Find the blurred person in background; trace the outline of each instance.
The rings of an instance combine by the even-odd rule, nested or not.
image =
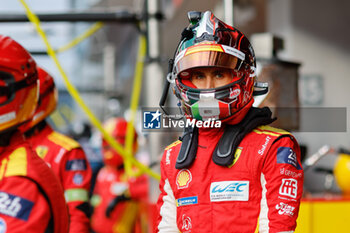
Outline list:
[[[21,130],[26,126],[33,116],[38,98],[38,77],[35,62],[29,53],[19,44],[11,38],[0,35],[0,165],[0,198],[1,202],[0,209],[0,232],[23,233],[23,232],[32,233],[43,233],[50,232],[59,233],[68,232],[68,211],[65,202],[62,188],[57,178],[52,171],[43,160],[39,158],[30,145],[25,139]]]
[[[190,25],[183,31],[181,40],[175,54],[173,68],[167,79],[174,82],[175,94],[181,104],[181,108],[187,120],[195,120],[200,123],[186,128],[183,136],[165,149],[161,164],[160,196],[157,203],[159,212],[155,232],[230,232],[241,233],[264,232],[274,233],[279,232],[289,233],[294,232],[303,190],[303,172],[300,160],[300,151],[297,141],[289,132],[268,126],[273,120],[269,108],[258,108],[252,107],[254,100],[253,95],[267,92],[265,87],[256,82],[256,60],[252,46],[244,34],[215,17],[211,12],[189,12]],[[202,123],[211,120],[216,122],[206,126]]]
[[[69,218],[70,222],[69,233],[86,233],[90,232],[90,215],[89,192],[91,176],[92,172],[83,150],[79,143],[71,138],[53,130],[53,128],[49,125],[45,119],[55,110],[58,100],[58,92],[53,79],[44,69],[37,67],[40,87],[38,104],[33,118],[30,123],[25,133],[28,141],[32,144],[33,148],[42,159],[49,165],[60,181],[64,190],[64,194],[69,211]]]
[[[90,165],[92,171],[90,191],[89,192],[89,196],[91,196],[93,191],[96,179],[98,172],[103,166],[103,162],[101,150],[101,146],[100,133],[98,130],[94,130],[91,125],[87,122],[83,121],[78,121],[73,124],[73,126],[68,134],[74,139],[79,142],[85,153],[88,161]]]
[[[105,166],[99,172],[97,176],[95,187],[91,201],[94,208],[92,216],[92,228],[97,233],[124,233],[145,232],[144,221],[146,217],[144,215],[144,205],[148,200],[148,178],[144,175],[137,177],[128,177],[124,168],[124,162],[122,156],[111,147],[105,139],[102,139],[102,152]],[[128,122],[123,118],[109,118],[104,124],[105,130],[119,143],[124,147],[126,138]],[[134,135],[133,150],[134,155],[137,151],[138,145],[137,140],[138,136],[134,128],[133,131]]]

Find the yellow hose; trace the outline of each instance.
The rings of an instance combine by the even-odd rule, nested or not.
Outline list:
[[[74,39],[69,43],[68,44],[63,46],[56,50],[56,53],[60,53],[70,49],[78,44],[82,41],[89,37],[105,25],[101,22],[96,22],[98,23],[93,24],[88,30]]]
[[[133,153],[133,146],[134,138],[133,127],[136,113],[138,106],[141,91],[142,81],[143,70],[144,64],[144,60],[146,53],[146,40],[145,36],[140,36],[139,42],[139,46],[138,55],[136,63],[135,72],[131,102],[130,106],[131,114],[130,120],[127,126],[127,132],[126,139],[125,148],[127,152],[127,155],[132,155]],[[133,176],[132,171],[131,163],[131,159],[126,155],[126,159],[124,163],[126,172],[129,177]]]

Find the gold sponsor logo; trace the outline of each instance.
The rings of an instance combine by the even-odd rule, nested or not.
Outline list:
[[[47,155],[48,151],[48,147],[44,146],[37,146],[39,147],[35,147],[37,148],[35,149],[38,156],[43,159]]]
[[[187,188],[189,184],[192,180],[192,176],[189,170],[188,169],[184,169],[180,171],[179,172],[176,178],[176,181],[178,189],[182,189]]]

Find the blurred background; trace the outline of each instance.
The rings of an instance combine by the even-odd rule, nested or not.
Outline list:
[[[121,116],[128,117],[134,77],[135,65],[137,61],[140,34],[147,35],[147,55],[144,61],[143,80],[139,108],[135,125],[140,135],[139,159],[147,165],[158,163],[164,147],[179,137],[178,132],[148,133],[142,132],[142,107],[157,107],[162,91],[167,71],[168,59],[172,58],[183,28],[188,25],[187,12],[211,10],[217,17],[234,26],[247,35],[254,47],[258,62],[258,80],[268,82],[270,86],[270,93],[262,99],[257,99],[255,105],[260,106],[269,105],[279,119],[275,126],[289,130],[294,134],[302,147],[305,175],[305,217],[302,213],[304,228],[299,232],[324,232],[309,223],[313,217],[319,221],[319,216],[311,216],[307,211],[311,204],[310,197],[327,198],[331,194],[343,194],[346,187],[340,187],[334,174],[340,156],[348,156],[350,148],[350,135],[348,118],[350,103],[350,80],[348,76],[350,60],[350,30],[348,30],[350,2],[345,0],[311,0],[307,1],[293,0],[149,0],[32,0],[27,2],[35,14],[42,15],[52,15],[51,20],[42,20],[41,24],[52,46],[57,49],[68,43],[91,27],[94,22],[101,21],[105,23],[101,29],[74,47],[57,55],[70,80],[76,87],[87,104],[101,121],[113,116]],[[96,138],[98,133],[79,106],[69,94],[58,70],[50,57],[46,55],[46,47],[31,23],[25,19],[25,13],[20,1],[2,1],[0,8],[0,32],[15,39],[31,52],[38,64],[51,73],[59,89],[59,106],[50,119],[51,124],[59,131],[85,141],[90,161],[99,161],[99,142]],[[158,184],[155,179],[151,185],[151,204],[156,201]],[[73,18],[78,13],[89,13],[91,20]],[[167,105],[175,106],[176,100],[169,94]],[[343,171],[336,173],[343,179],[350,175],[342,167]],[[350,169],[350,162],[344,162],[346,166]],[[155,165],[153,169],[159,172],[159,167]],[[115,17],[106,18],[111,12]],[[340,214],[344,210],[334,210]],[[346,219],[336,219],[342,223]],[[327,232],[346,232],[341,230]]]

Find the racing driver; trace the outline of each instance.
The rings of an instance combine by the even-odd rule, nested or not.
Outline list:
[[[185,128],[183,136],[165,149],[161,163],[160,195],[157,204],[159,214],[154,232],[219,232],[242,233],[267,232],[273,233],[280,232],[289,233],[295,231],[303,185],[303,172],[300,161],[300,151],[297,141],[289,132],[268,126],[273,120],[270,108],[253,108],[253,95],[265,93],[267,88],[256,81],[256,63],[253,49],[246,36],[238,30],[226,24],[208,12],[189,12],[190,25],[183,30],[181,40],[175,53],[173,65],[167,78],[169,82],[174,83],[174,92],[179,101],[186,120],[194,120],[204,122],[211,119],[221,123],[211,127],[203,127],[199,124]]]

